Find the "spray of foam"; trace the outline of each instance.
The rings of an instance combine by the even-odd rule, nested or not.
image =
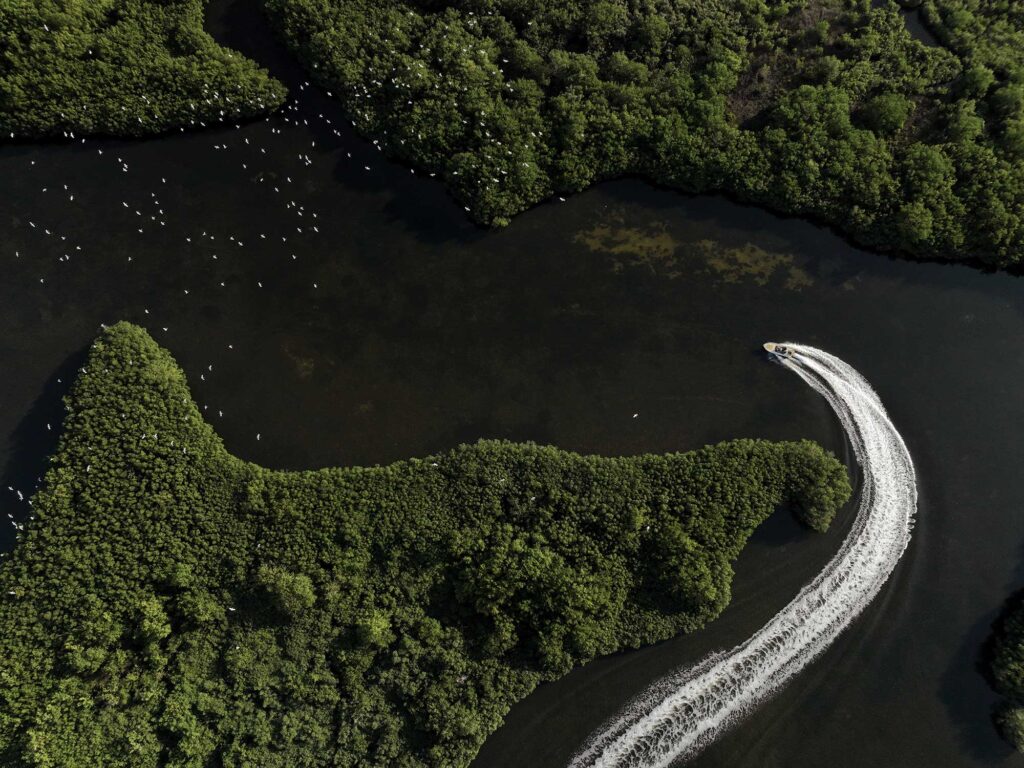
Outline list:
[[[597,731],[572,759],[570,768],[661,768],[699,752],[734,722],[772,694],[828,647],[880,591],[909,543],[917,501],[915,473],[911,457],[874,391],[859,373],[839,359],[815,348],[786,343],[793,356],[779,355],[775,358],[828,400],[841,421],[864,475],[857,516],[843,545],[824,570],[763,628],[734,650],[711,656],[692,668],[678,670],[652,685]]]

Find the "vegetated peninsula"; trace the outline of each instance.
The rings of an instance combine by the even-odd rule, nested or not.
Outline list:
[[[253,117],[282,104],[287,90],[253,62],[216,44],[203,28],[204,0],[5,0],[0,3],[0,130],[4,137],[39,137],[69,133],[138,136],[177,128]]]
[[[500,224],[551,194],[577,192],[599,180],[633,173],[690,192],[723,190],[741,199],[831,223],[861,243],[936,258],[977,260],[1000,267],[1019,263],[1024,247],[1024,14],[1016,4],[963,0],[926,0],[924,16],[943,44],[929,46],[911,37],[895,3],[876,9],[869,0],[537,0],[265,0],[273,22],[314,76],[344,102],[357,128],[395,157],[440,176],[478,222]]]
[[[995,716],[996,723],[1004,738],[1019,751],[1024,752],[1024,595],[1018,594],[1010,600],[1007,611],[997,624],[996,629],[990,641],[989,674],[996,690],[1006,698],[997,710]]]
[[[597,656],[698,629],[730,601],[731,564],[756,526],[781,504],[792,504],[808,526],[824,530],[851,492],[843,465],[814,443],[737,440],[683,454],[613,458],[588,457],[532,444],[485,442],[382,467],[290,472],[267,470],[231,456],[202,417],[173,358],[138,327],[119,323],[98,337],[69,397],[63,435],[21,541],[0,566],[0,764],[41,766],[465,766],[512,705],[537,685]]]

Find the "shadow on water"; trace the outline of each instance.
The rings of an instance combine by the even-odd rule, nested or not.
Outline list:
[[[261,0],[209,0],[205,9],[205,26],[207,31],[219,44],[242,54],[268,70],[271,76],[281,81],[293,96],[300,85],[308,79],[306,73],[288,53],[268,23]]]
[[[998,691],[992,669],[996,636],[1002,632],[1010,615],[1024,608],[1024,573],[1024,548],[1022,546],[1013,578],[1007,588],[1010,594],[995,613],[987,611],[969,630],[942,678],[941,695],[949,712],[951,721],[956,725],[960,742],[963,748],[978,760],[992,764],[1001,762],[1018,753],[1000,736],[995,717],[1005,699]],[[964,674],[972,674],[972,681],[966,681]],[[986,689],[977,684],[979,680],[985,681]],[[970,695],[976,688],[978,693]]]
[[[49,459],[55,451],[62,430],[65,413],[63,399],[86,359],[88,350],[87,346],[69,356],[48,379],[41,393],[12,432],[10,458],[0,473],[0,519],[7,519],[9,513],[18,521],[26,519],[29,513],[28,501],[48,467]],[[5,526],[0,537],[0,551],[10,551],[14,543],[13,528]],[[16,494],[20,489],[25,499],[20,502]],[[15,491],[6,491],[9,486]]]
[[[392,158],[386,158],[372,143],[355,133],[341,103],[316,86],[302,88],[311,76],[290,53],[271,27],[261,3],[248,0],[211,0],[206,9],[206,29],[219,44],[237,51],[264,67],[287,87],[291,100],[301,96],[307,111],[327,116],[343,135],[339,138],[334,136],[326,125],[314,121],[307,125],[319,143],[333,144],[340,141],[347,156],[338,159],[334,167],[333,179],[358,192],[392,195],[384,210],[389,224],[408,231],[424,244],[473,241],[487,236],[491,230],[473,224],[460,205],[449,195],[442,181],[424,179],[420,172],[410,173],[410,167]],[[593,185],[609,188],[613,197],[621,194],[632,202],[636,200],[635,185],[645,185],[649,191],[644,202],[653,210],[669,213],[683,205],[699,207],[706,202],[714,209],[721,208],[722,203],[739,205],[750,212],[779,219],[805,221],[801,218],[771,213],[760,207],[735,200],[723,194],[690,195],[677,189],[660,185],[643,176],[628,174],[621,177],[597,182]],[[919,11],[904,10],[903,15],[913,36],[929,44],[937,44],[921,38],[932,34],[921,24]],[[806,223],[809,228],[838,235],[854,249],[846,234],[833,230],[828,224]],[[760,229],[752,224],[747,229],[756,233]],[[716,218],[715,210],[709,210],[708,218]],[[550,204],[542,201],[533,208]]]
[[[929,47],[940,47],[942,43],[935,34],[927,25],[924,20],[920,0],[916,4],[906,3],[899,3],[892,0],[892,4],[898,5],[898,10],[903,19],[908,32],[912,38]],[[890,0],[873,0],[873,7],[882,8],[890,5]]]
[[[354,134],[351,128],[344,128],[346,148],[351,155],[337,161],[333,175],[334,180],[355,190],[375,194],[388,194],[392,196],[383,208],[384,219],[388,225],[411,232],[421,244],[434,245],[456,242],[461,244],[488,236],[488,231],[472,223],[448,193],[442,182],[433,180],[426,182],[421,179],[412,184],[408,184],[409,169],[373,150],[372,145]]]
[[[206,29],[218,43],[241,53],[265,68],[288,88],[291,101],[301,97],[305,113],[323,115],[331,124],[318,120],[309,120],[306,125],[320,146],[340,145],[345,154],[337,158],[332,179],[357,192],[391,196],[384,210],[389,224],[411,232],[422,243],[437,244],[454,240],[475,239],[486,235],[486,230],[476,226],[465,216],[461,205],[456,205],[440,181],[425,181],[419,172],[413,173],[409,167],[383,155],[373,144],[355,133],[341,103],[317,86],[306,86],[311,76],[288,51],[271,27],[260,3],[249,0],[211,0],[206,9]],[[341,133],[340,138],[332,132],[331,125]]]
[[[291,100],[300,97],[308,112],[326,116],[342,135],[337,138],[326,125],[313,121],[306,125],[319,143],[337,144],[349,154],[335,163],[334,180],[360,192],[391,195],[384,209],[389,225],[409,231],[423,244],[434,245],[456,241],[462,243],[487,237],[494,230],[474,224],[440,181],[428,179],[399,160],[385,157],[373,144],[356,133],[341,103],[316,86],[305,87],[311,76],[290,53],[270,25],[261,3],[250,0],[210,0],[205,10],[205,28],[218,43],[239,52],[254,61],[287,86]],[[827,222],[775,213],[720,192],[691,195],[679,189],[658,184],[643,175],[629,174],[593,183],[597,186],[628,189],[628,199],[636,200],[631,181],[648,186],[652,194],[646,196],[651,209],[677,209],[682,205],[699,207],[706,202],[719,210],[725,202],[781,221],[799,221],[824,236],[837,235],[851,251],[866,247],[893,260],[948,264],[948,259],[892,252],[875,244],[856,244],[849,235]],[[920,7],[899,7],[910,36],[928,46],[942,45],[924,21]],[[967,260],[971,267],[988,272],[998,271],[993,265]],[[876,7],[886,6],[892,0],[872,0]],[[1009,270],[1016,275],[1024,271],[1023,267]],[[552,201],[542,201],[531,208],[544,206]],[[522,220],[522,212],[514,218]]]
[[[994,619],[991,613],[987,613],[971,628],[954,657],[942,680],[942,695],[950,714],[951,721],[956,724],[961,745],[977,760],[993,764],[1002,762],[1017,752],[999,734],[995,719],[996,713],[1005,699],[997,693],[991,666],[994,656],[996,634],[1001,632],[1010,615],[1024,606],[1024,588],[1020,588],[1003,603]],[[970,696],[964,678],[965,670],[969,670],[975,677],[983,680],[989,688],[982,690],[979,685],[977,695]],[[1024,553],[1022,553],[1022,567],[1018,569],[1018,575],[1024,574]]]

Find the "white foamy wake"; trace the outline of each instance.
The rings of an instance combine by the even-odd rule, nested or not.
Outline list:
[[[570,762],[572,768],[661,768],[698,752],[734,722],[777,690],[822,652],[878,594],[909,543],[917,501],[915,471],[908,450],[871,387],[859,373],[839,359],[815,348],[786,343],[796,356],[778,359],[830,402],[841,422],[864,474],[859,506],[852,528],[840,549],[822,572],[764,627],[734,650],[713,655],[692,668],[681,669],[655,683],[597,731]]]

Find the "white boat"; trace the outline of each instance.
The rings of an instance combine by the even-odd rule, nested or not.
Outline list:
[[[792,349],[784,345],[771,342],[767,342],[763,344],[764,349],[771,354],[781,357],[791,358],[794,357],[795,353]]]

